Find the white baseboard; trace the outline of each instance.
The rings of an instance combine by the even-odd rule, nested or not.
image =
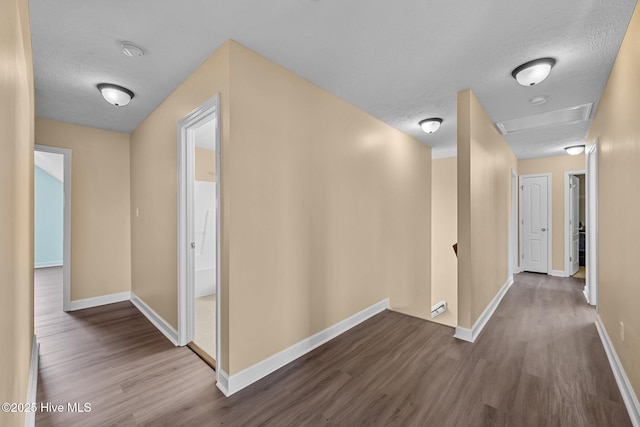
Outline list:
[[[567,275],[565,271],[561,270],[550,270],[548,274],[548,275],[556,277],[569,277],[569,275]]]
[[[585,297],[586,301],[589,305],[591,305],[589,291],[588,292],[588,288],[585,284],[584,290],[583,288],[583,293]]]
[[[59,261],[55,261],[38,263],[34,263],[34,267],[35,269],[44,268],[55,267],[59,267],[63,266],[63,261],[61,260]]]
[[[505,283],[474,324],[472,328],[470,329],[457,326],[455,330],[454,338],[455,338],[470,342],[474,342],[480,334],[495,311],[506,293],[514,282],[511,276]]]
[[[634,427],[640,427],[640,404],[632,386],[618,357],[614,347],[604,325],[601,320],[598,314],[595,324],[601,339],[615,378],[632,423]]]
[[[161,332],[175,345],[178,346],[178,334],[176,330],[157,313],[142,300],[132,292],[130,294],[130,300],[147,319]]]
[[[32,345],[31,360],[30,365],[27,398],[26,403],[36,404],[37,396],[38,371],[39,369],[39,344],[36,335],[33,336]],[[25,427],[35,427],[35,412],[27,412],[25,419]]]
[[[95,297],[72,301],[70,302],[69,311],[73,311],[105,305],[119,302],[128,301],[130,298],[130,292],[124,292],[118,293]]]
[[[230,395],[228,386],[229,382],[229,377],[228,375],[223,369],[219,368],[218,373],[218,379],[216,385],[221,392],[226,396]]]
[[[273,372],[359,324],[373,316],[389,308],[389,299],[385,299],[324,330],[319,332],[268,358],[236,374],[229,376],[221,370],[218,383],[218,387],[226,396],[230,396]]]

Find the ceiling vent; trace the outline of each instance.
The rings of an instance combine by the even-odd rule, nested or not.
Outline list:
[[[582,105],[548,112],[519,118],[496,123],[498,130],[504,135],[510,134],[522,131],[531,130],[547,127],[562,125],[575,124],[588,121],[590,117],[593,103]]]

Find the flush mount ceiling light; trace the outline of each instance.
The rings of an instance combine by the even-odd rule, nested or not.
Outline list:
[[[419,122],[419,124],[423,131],[428,134],[431,134],[435,132],[440,128],[441,124],[444,121],[440,118],[429,118]]]
[[[104,99],[111,104],[115,106],[124,106],[128,104],[134,96],[134,93],[128,89],[114,84],[101,83],[96,86],[100,91]]]
[[[547,78],[556,61],[552,58],[539,58],[522,64],[512,71],[512,75],[521,86],[533,86],[538,84]]]
[[[566,152],[570,155],[577,155],[582,154],[585,150],[585,145],[583,144],[581,145],[577,145],[566,147],[565,148]]]

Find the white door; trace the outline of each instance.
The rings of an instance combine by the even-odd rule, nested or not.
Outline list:
[[[577,176],[571,174],[570,179],[569,187],[570,195],[570,214],[569,225],[571,233],[570,254],[570,269],[571,267],[570,275],[575,274],[579,269],[579,180]]]
[[[548,273],[548,176],[524,176],[520,178],[521,222],[521,261],[522,270],[532,272]]]

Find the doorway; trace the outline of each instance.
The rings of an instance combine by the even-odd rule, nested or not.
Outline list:
[[[220,312],[219,307],[220,272],[219,268],[220,228],[219,202],[220,186],[220,156],[219,95],[217,95],[192,112],[178,123],[178,159],[179,181],[178,189],[179,211],[179,324],[178,332],[180,345],[187,345],[214,369],[220,356],[219,339]]]
[[[548,274],[551,263],[551,224],[549,220],[551,216],[551,202],[550,197],[551,174],[540,174],[538,175],[524,175],[520,176],[520,263],[522,271],[535,272]]]
[[[577,278],[585,279],[586,275],[586,189],[586,170],[565,171],[564,188],[564,209],[565,213],[564,224],[565,231],[564,242],[565,275]]]
[[[62,148],[39,145],[35,145],[34,150],[34,268],[38,277],[56,277],[61,276],[62,286],[62,292],[54,292],[55,298],[61,298],[61,306],[64,311],[71,311],[70,292],[71,252],[71,150]]]

